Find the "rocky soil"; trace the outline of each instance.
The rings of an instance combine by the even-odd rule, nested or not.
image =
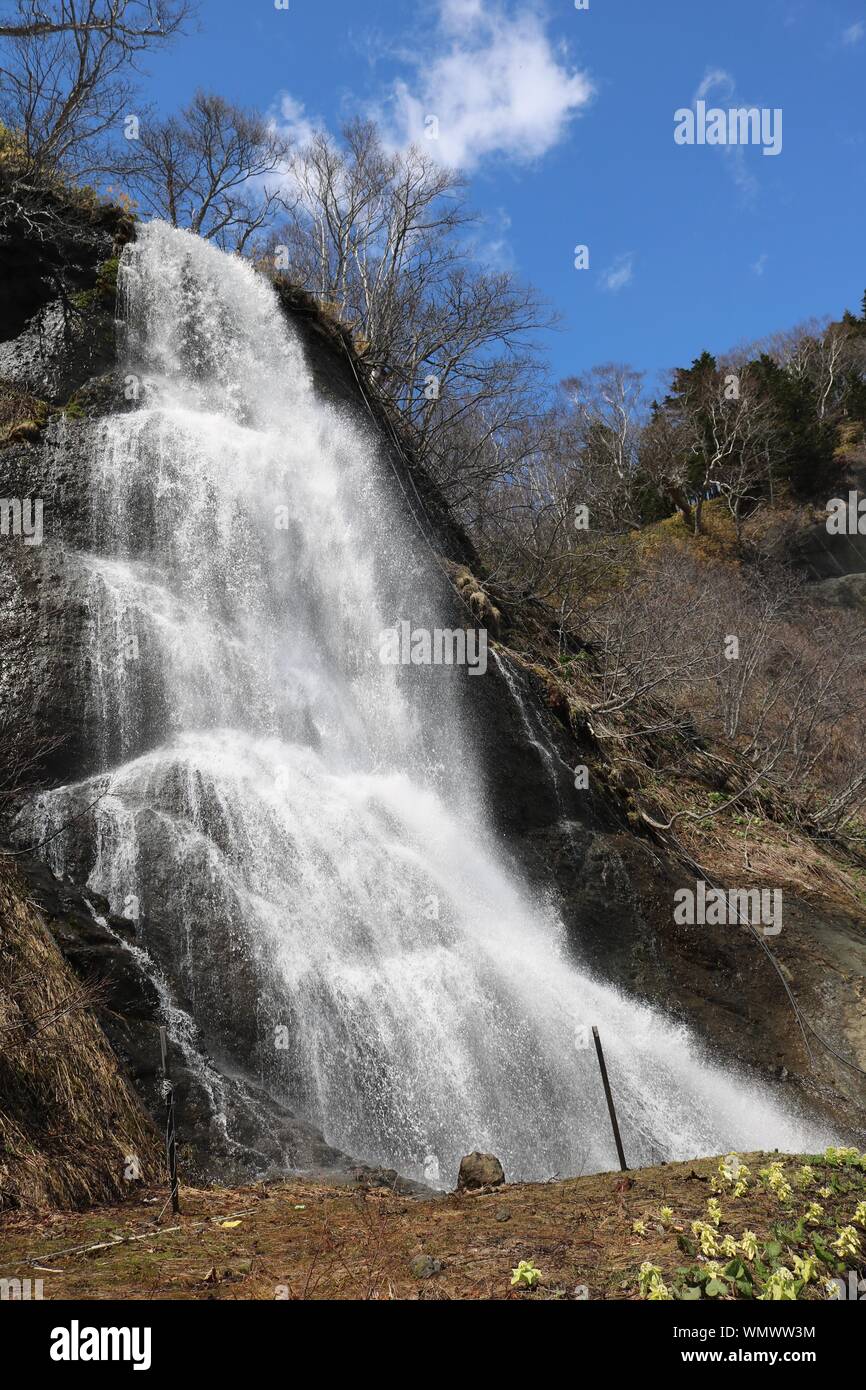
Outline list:
[[[0,1278],[41,1279],[45,1299],[364,1300],[638,1300],[647,1292],[646,1265],[654,1267],[667,1290],[689,1298],[740,1298],[760,1295],[775,1269],[797,1270],[795,1259],[812,1261],[809,1280],[796,1292],[804,1299],[827,1298],[826,1280],[866,1273],[863,1254],[837,1255],[832,1247],[866,1196],[866,1176],[861,1167],[828,1165],[820,1158],[748,1153],[746,1191],[736,1198],[714,1159],[530,1185],[504,1185],[413,1199],[386,1187],[354,1182],[294,1181],[232,1188],[182,1189],[179,1217],[166,1210],[164,1189],[139,1190],[124,1203],[77,1214],[11,1214],[0,1219]],[[736,1284],[729,1256],[702,1256],[694,1221],[711,1226],[716,1245],[755,1237],[755,1255],[741,1254],[745,1273]],[[791,1186],[791,1195],[780,1197],[759,1173],[776,1163]],[[718,1226],[707,1216],[715,1182],[722,1185]],[[522,1261],[538,1276],[513,1283]],[[810,1225],[801,1220],[811,1202],[821,1207]],[[718,1289],[709,1284],[717,1265],[722,1273]],[[806,1186],[801,1175],[806,1162],[813,1165]],[[854,1222],[856,1240],[866,1242],[862,1226]]]

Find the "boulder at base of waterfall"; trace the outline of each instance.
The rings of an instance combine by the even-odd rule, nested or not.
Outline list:
[[[494,1155],[474,1152],[461,1160],[458,1178],[458,1190],[474,1189],[499,1186],[505,1182],[505,1175],[501,1163]]]

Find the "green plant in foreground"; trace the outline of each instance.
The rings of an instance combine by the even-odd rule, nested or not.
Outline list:
[[[718,1253],[716,1241],[716,1229],[711,1225],[696,1219],[691,1225],[692,1233],[698,1238],[702,1255],[712,1257]]]
[[[839,1235],[836,1241],[832,1242],[832,1247],[840,1257],[857,1256],[860,1251],[860,1238],[854,1227],[849,1225],[840,1229]]]
[[[639,1273],[639,1286],[642,1296],[649,1301],[667,1301],[672,1300],[673,1296],[663,1281],[661,1268],[653,1265],[649,1262],[644,1262],[641,1266]]]
[[[783,1203],[791,1197],[791,1187],[784,1175],[783,1163],[775,1160],[766,1167],[759,1170],[758,1179]]]
[[[820,1296],[822,1291],[835,1298],[840,1274],[853,1263],[862,1264],[864,1243],[862,1233],[866,1228],[866,1200],[858,1200],[848,1223],[832,1229],[820,1201],[807,1201],[799,1217],[792,1208],[793,1185],[814,1191],[820,1167],[835,1169],[828,1187],[817,1189],[817,1194],[839,1197],[852,1192],[858,1180],[862,1190],[863,1157],[853,1149],[831,1149],[826,1154],[809,1158],[788,1173],[784,1161],[774,1159],[758,1173],[759,1189],[783,1204],[784,1209],[765,1237],[745,1229],[739,1238],[719,1233],[718,1226],[724,1219],[719,1199],[709,1198],[704,1218],[690,1222],[692,1239],[681,1234],[676,1244],[695,1262],[665,1275],[660,1267],[646,1262],[641,1268],[639,1286],[641,1298],[671,1298],[675,1300],[724,1299],[753,1299],[763,1301],[789,1301]],[[735,1185],[743,1176],[736,1157],[721,1160],[713,1190],[733,1196]]]
[[[839,1147],[829,1146],[824,1152],[824,1161],[830,1166],[836,1167],[851,1166],[858,1166],[866,1169],[866,1155],[861,1155],[857,1149],[852,1147]]]
[[[526,1260],[521,1260],[516,1268],[512,1269],[511,1286],[534,1288],[538,1283],[541,1276],[541,1271],[535,1267],[532,1261]]]
[[[757,1298],[762,1301],[778,1301],[797,1300],[797,1285],[793,1273],[784,1266],[780,1266],[771,1273],[762,1291]]]
[[[714,1175],[710,1182],[711,1191],[716,1194],[724,1192],[732,1198],[738,1198],[744,1195],[748,1189],[748,1180],[750,1176],[750,1171],[747,1165],[743,1163],[737,1154],[733,1153],[721,1159],[718,1165],[718,1177]]]
[[[812,1282],[817,1278],[818,1270],[818,1261],[812,1256],[800,1257],[794,1253],[793,1258],[794,1270],[795,1276],[805,1284]]]

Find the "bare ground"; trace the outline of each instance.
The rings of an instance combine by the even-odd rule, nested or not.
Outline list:
[[[540,1184],[508,1184],[498,1189],[412,1199],[386,1189],[291,1180],[237,1188],[181,1189],[181,1215],[164,1210],[165,1189],[138,1191],[125,1202],[74,1213],[7,1213],[0,1218],[0,1277],[42,1279],[45,1299],[445,1299],[637,1299],[640,1265],[652,1261],[672,1284],[679,1268],[702,1264],[701,1255],[683,1251],[683,1242],[693,1241],[691,1221],[705,1219],[718,1158],[641,1169],[628,1174],[608,1173]],[[823,1206],[820,1236],[829,1244],[866,1196],[866,1173],[860,1168],[817,1166],[813,1185],[783,1202],[755,1180],[759,1167],[779,1158],[792,1182],[804,1158],[767,1154],[743,1156],[752,1174],[748,1192],[736,1200],[722,1192],[719,1239],[752,1230],[761,1242],[779,1239],[779,1228],[790,1228],[812,1200]],[[535,1290],[511,1287],[512,1270],[523,1260],[531,1261],[541,1274]],[[782,1239],[782,1263],[810,1250],[811,1230],[800,1244]],[[835,1269],[821,1266],[821,1278],[862,1263],[849,1257]],[[813,1282],[803,1296],[826,1298],[822,1283]],[[421,1278],[411,1265],[415,1256],[429,1257]],[[662,1224],[661,1207],[670,1208],[674,1216]],[[634,1222],[644,1222],[645,1234],[634,1232]]]

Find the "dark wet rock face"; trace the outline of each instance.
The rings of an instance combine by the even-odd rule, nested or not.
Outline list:
[[[795,567],[802,570],[811,580],[832,580],[842,576],[866,573],[866,535],[854,534],[829,534],[824,523],[818,523],[797,534],[787,549],[787,558]]]
[[[105,900],[69,880],[60,881],[38,860],[24,860],[22,870],[29,889],[65,956],[79,978],[96,988],[96,1013],[105,1034],[156,1121],[163,1114],[160,1027],[163,1020],[159,992],[141,954],[150,924],[111,915]],[[169,1053],[169,1069],[175,1093],[184,1180],[239,1181],[253,1173],[265,1176],[285,1171],[287,1165],[299,1169],[348,1170],[352,1159],[327,1145],[316,1128],[290,1114],[244,1072],[243,1057],[216,1052],[209,1087],[175,1049]]]
[[[134,223],[115,207],[77,207],[63,202],[55,192],[34,193],[31,207],[17,215],[4,204],[4,216],[0,225],[0,258],[4,270],[0,283],[0,377],[20,382],[45,400],[64,401],[89,378],[99,374],[112,360],[112,338],[101,310],[114,308],[99,272],[134,234]]]
[[[476,745],[487,806],[502,849],[536,890],[560,911],[574,955],[592,971],[690,1022],[726,1058],[773,1076],[802,1074],[804,1059],[779,982],[750,940],[733,933],[683,931],[672,924],[673,889],[687,880],[648,839],[633,834],[620,798],[595,777],[585,791],[575,787],[574,770],[588,751],[551,699],[542,679],[509,650],[509,615],[470,578],[476,558],[437,490],[364,400],[343,339],[322,325],[304,296],[285,290],[283,304],[299,331],[318,391],[328,400],[353,410],[382,439],[396,494],[402,481],[416,486],[440,550],[452,563],[452,587],[442,578],[440,600],[456,627],[466,619],[464,600],[491,622],[491,650],[486,677],[454,672]],[[7,244],[17,285],[0,293],[0,375],[52,404],[74,402],[75,410],[54,414],[34,437],[0,448],[0,496],[43,498],[45,542],[37,548],[4,539],[0,594],[4,639],[0,652],[0,691],[5,702],[23,702],[61,742],[37,758],[34,778],[56,785],[83,778],[115,762],[120,749],[105,741],[106,711],[94,703],[87,671],[94,621],[80,556],[100,547],[88,461],[101,414],[127,408],[106,330],[114,315],[101,297],[70,314],[67,299],[96,291],[100,267],[118,252],[118,226],[109,220],[52,249],[13,237]],[[265,1055],[259,1031],[260,966],[232,922],[230,903],[216,904],[223,928],[188,946],[171,920],[113,917],[106,902],[83,888],[93,867],[93,838],[75,836],[66,879],[59,881],[39,862],[25,864],[32,890],[69,962],[81,978],[100,984],[100,1024],[155,1117],[161,1114],[159,1026],[163,1003],[143,951],[170,974],[176,1005],[187,1008],[201,977],[226,981],[192,1041],[209,1068],[196,1073],[176,1051],[170,1056],[186,1171],[224,1180],[286,1168],[359,1171],[314,1128],[273,1098],[278,1076],[250,1062]],[[846,991],[833,1000],[826,973],[866,974],[866,950],[847,919],[826,918],[810,928],[806,904],[790,903],[791,929],[781,949],[813,1014],[830,1033],[846,1026],[852,1045],[865,1046]],[[802,559],[820,576],[866,569],[866,537],[836,548],[831,565],[824,538],[805,539]],[[134,692],[144,715],[136,736],[141,750],[156,742],[165,721],[159,687]],[[153,898],[169,858],[160,851],[160,826],[154,823],[145,834]],[[497,1159],[471,1154],[479,1178],[462,1186],[494,1185],[504,1179]],[[504,645],[493,654],[494,631]]]
[[[104,370],[111,360],[113,343],[108,327],[101,318],[55,300],[39,310],[18,338],[0,342],[0,378],[14,381],[40,399],[57,404],[68,401],[75,391],[94,375]]]
[[[119,248],[105,229],[80,250],[62,295],[46,299],[51,273],[40,263],[30,280],[31,316],[19,323],[24,299],[6,321],[20,332],[0,342],[0,374],[50,403],[74,395],[74,409],[55,412],[33,437],[0,450],[5,495],[42,498],[44,544],[7,546],[0,596],[10,638],[0,656],[0,681],[11,699],[25,700],[59,740],[40,760],[40,772],[50,785],[77,781],[119,761],[115,712],[94,700],[95,621],[86,557],[100,552],[99,499],[92,490],[90,462],[102,413],[126,409],[122,379],[105,344],[114,309],[97,290],[101,265]],[[229,900],[211,904],[222,929],[185,940],[174,921],[112,916],[105,901],[83,887],[94,868],[95,843],[86,817],[65,841],[65,878],[60,882],[38,862],[30,867],[33,889],[70,963],[81,978],[101,987],[100,1021],[155,1117],[160,1115],[159,1026],[165,1003],[153,982],[155,961],[170,983],[172,1005],[192,1012],[198,980],[226,980],[226,989],[212,994],[191,1041],[207,1068],[190,1068],[176,1048],[171,1064],[187,1161],[202,1176],[226,1178],[291,1166],[322,1169],[341,1168],[351,1162],[272,1096],[283,1087],[271,1040],[261,1036],[262,963],[254,958]],[[601,808],[574,793],[568,764],[535,706],[536,695],[522,673],[503,659],[483,680],[463,678],[463,693],[475,715],[493,818],[543,893],[557,877],[574,882],[601,855],[593,833]],[[309,313],[304,299],[287,293],[284,301],[298,328],[317,387],[326,400],[355,411],[367,430],[380,430],[392,485],[399,493],[398,469],[411,470],[416,503],[438,528],[440,544],[459,560],[465,600],[496,626],[499,616],[465,567],[475,561],[470,544],[451,521],[439,493],[359,394],[359,385],[343,340]],[[160,879],[172,863],[158,818],[143,828],[143,899],[166,897]],[[135,742],[143,750],[157,743],[166,723],[160,690],[129,690],[141,715]],[[619,915],[627,911],[628,882],[615,864],[605,865],[598,899]],[[458,627],[466,617],[462,601],[443,577],[439,601]],[[431,669],[417,674],[432,685],[457,673]],[[71,313],[67,301],[73,288],[90,313]],[[129,666],[128,683],[148,678],[145,663]],[[210,816],[210,832],[219,843],[218,822]]]

